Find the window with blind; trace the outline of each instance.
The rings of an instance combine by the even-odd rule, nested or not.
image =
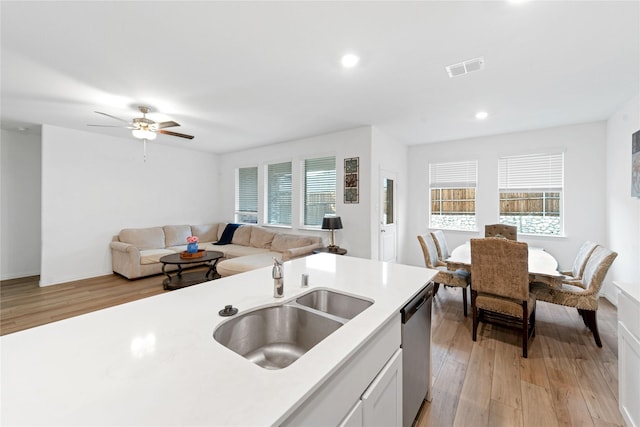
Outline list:
[[[517,156],[503,157],[499,159],[500,223],[518,226],[518,233],[544,235],[561,235],[563,230],[562,223],[562,201],[564,166],[564,153],[542,153]]]
[[[258,220],[258,167],[236,168],[236,181],[235,222],[242,223],[257,224]]]
[[[462,162],[438,163],[429,164],[430,188],[430,228],[472,231],[477,229],[476,220],[476,194],[477,172],[477,161],[466,161]]]
[[[303,161],[304,167],[304,215],[303,224],[306,226],[321,226],[323,218],[326,214],[335,214],[336,196],[336,161],[335,157],[325,157],[323,158],[307,159]]]
[[[292,165],[290,161],[285,163],[269,164],[267,168],[267,196],[266,223],[273,225],[291,225],[292,209]]]

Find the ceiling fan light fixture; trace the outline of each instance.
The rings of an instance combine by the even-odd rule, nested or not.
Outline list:
[[[132,134],[134,137],[139,139],[154,140],[156,139],[157,135],[156,133],[150,130],[144,129],[132,129]]]

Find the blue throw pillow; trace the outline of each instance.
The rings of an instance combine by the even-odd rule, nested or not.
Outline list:
[[[223,245],[230,244],[232,240],[235,230],[242,224],[238,224],[231,223],[227,224],[224,231],[223,232],[221,237],[218,242],[214,243],[214,245]]]

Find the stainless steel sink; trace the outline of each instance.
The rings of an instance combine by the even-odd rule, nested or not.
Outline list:
[[[343,323],[307,309],[289,304],[268,307],[248,312],[221,324],[214,332],[214,339],[231,350],[262,367],[268,369],[280,369],[288,366],[337,329],[341,327]]]
[[[373,302],[360,298],[344,294],[329,290],[319,289],[311,292],[296,299],[298,304],[335,316],[345,319],[352,319],[374,303]]]

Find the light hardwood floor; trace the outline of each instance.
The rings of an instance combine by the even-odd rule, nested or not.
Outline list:
[[[414,427],[441,426],[625,426],[618,410],[617,341],[616,331],[617,311],[607,300],[601,298],[598,319],[603,348],[597,348],[590,333],[575,310],[544,303],[537,303],[536,337],[530,342],[529,359],[522,359],[519,335],[511,330],[485,324],[480,324],[477,343],[471,341],[471,317],[465,318],[462,313],[461,290],[456,288],[441,288],[434,301],[432,327],[432,340],[434,388],[432,402],[425,404]],[[0,331],[2,335],[165,292],[162,287],[163,275],[131,281],[115,275],[39,288],[37,277],[0,282]]]

